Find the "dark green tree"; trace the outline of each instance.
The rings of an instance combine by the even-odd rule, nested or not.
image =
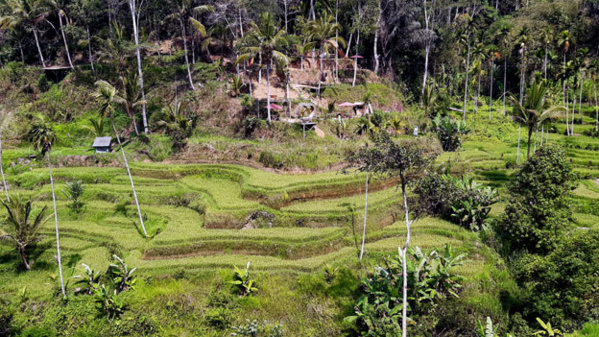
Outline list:
[[[566,159],[566,152],[561,148],[554,145],[546,145],[535,153],[523,166],[509,186],[509,195],[504,215],[500,220],[500,226],[499,231],[504,243],[512,250],[527,250],[533,253],[546,253],[556,246],[559,241],[563,240],[563,234],[570,226],[570,221],[572,214],[569,203],[570,191],[574,185],[574,176],[571,165]]]

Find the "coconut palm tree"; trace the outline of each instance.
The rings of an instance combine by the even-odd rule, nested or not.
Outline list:
[[[37,26],[38,19],[46,13],[46,8],[44,5],[44,0],[6,0],[6,7],[10,9],[11,14],[6,16],[0,17],[0,29],[7,29],[14,30],[17,26],[22,25],[31,30],[33,33],[42,67],[46,67],[46,65],[39,41]]]
[[[63,279],[59,232],[56,200],[50,155],[51,149],[57,138],[56,134],[50,125],[46,124],[44,120],[42,119],[33,124],[27,134],[26,139],[31,142],[35,149],[41,152],[42,157],[47,156],[52,195],[54,215],[55,225],[57,256],[61,288],[63,297],[66,297],[66,292]]]
[[[530,158],[531,142],[532,134],[540,126],[564,112],[565,108],[561,106],[552,106],[548,97],[549,89],[547,81],[534,81],[526,91],[526,94],[522,103],[512,95],[510,100],[514,108],[512,118],[519,126],[523,126],[528,128],[528,145],[527,158]]]
[[[277,27],[270,13],[263,13],[260,17],[259,24],[252,22],[250,29],[244,37],[240,40],[241,45],[240,52],[241,54],[237,57],[236,64],[253,59],[255,57],[260,56],[263,61],[267,64],[267,114],[268,122],[271,122],[270,95],[270,78],[273,62],[280,64],[288,64],[290,59],[278,50],[289,44],[286,35],[286,31]]]
[[[171,4],[174,8],[174,12],[166,18],[176,20],[179,22],[181,30],[181,35],[183,39],[184,49],[184,54],[190,87],[194,91],[196,86],[194,86],[189,61],[187,43],[187,32],[186,28],[188,19],[192,23],[194,27],[203,38],[206,34],[206,28],[199,22],[191,17],[192,12],[201,13],[215,10],[212,6],[205,5],[192,8],[191,4],[191,0],[170,0]]]
[[[65,50],[69,64],[70,68],[73,69],[73,65],[69,50],[67,41],[64,29],[63,18],[68,25],[68,19],[65,12],[66,4],[62,3],[58,0],[40,0],[43,6],[49,11],[53,11],[57,13],[59,21],[59,26],[65,48]]]
[[[26,247],[40,241],[44,237],[38,234],[40,229],[49,219],[49,217],[45,218],[47,207],[44,207],[40,213],[35,218],[31,218],[32,205],[30,201],[25,202],[19,198],[14,198],[10,201],[1,201],[7,211],[8,215],[2,224],[6,227],[7,231],[0,230],[0,240],[13,241],[17,249],[21,256],[22,261],[26,269],[30,271],[31,267],[26,255]]]
[[[337,54],[339,45],[345,46],[345,40],[337,35],[342,29],[342,27],[339,23],[335,23],[335,17],[331,15],[322,16],[319,20],[314,20],[309,23],[307,28],[309,33],[308,40],[313,41],[319,49],[320,72],[318,88],[318,93],[320,98],[322,80],[324,71],[323,58],[328,54],[331,49]]]
[[[139,217],[141,226],[145,237],[148,236],[144,223],[135,187],[125,153],[118,133],[114,123],[114,117],[115,105],[120,104],[126,104],[126,99],[118,95],[117,89],[106,81],[96,81],[97,90],[94,96],[101,103],[100,111],[101,115],[105,116],[110,118],[111,124],[119,145],[130,182]]]

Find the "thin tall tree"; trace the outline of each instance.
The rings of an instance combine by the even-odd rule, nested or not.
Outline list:
[[[318,95],[321,96],[321,87],[324,70],[323,58],[324,58],[328,55],[330,50],[332,50],[336,53],[338,53],[338,45],[345,45],[345,40],[337,35],[338,32],[342,30],[342,26],[338,23],[335,23],[334,17],[330,15],[326,15],[317,20],[311,21],[308,26],[308,30],[309,34],[308,39],[314,42],[319,49],[319,54],[320,72],[318,84]]]

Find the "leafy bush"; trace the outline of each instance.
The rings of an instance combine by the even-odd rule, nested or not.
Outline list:
[[[503,242],[514,250],[527,250],[531,252],[548,252],[557,244],[565,230],[569,227],[572,214],[569,203],[570,190],[574,187],[574,177],[572,166],[566,159],[566,152],[556,145],[546,145],[535,153],[524,165],[516,175],[515,179],[509,186],[509,195],[504,215],[500,221],[500,226],[498,230]]]
[[[497,201],[497,194],[496,190],[490,187],[484,187],[470,178],[463,177],[460,179],[447,175],[442,175],[431,173],[421,180],[416,187],[415,192],[418,196],[418,208],[420,212],[441,216],[450,221],[472,231],[477,231],[481,230],[486,220],[491,209],[491,205]]]
[[[272,152],[265,150],[260,153],[260,156],[258,161],[265,166],[268,167],[279,169],[283,168],[285,164],[284,163],[283,159],[278,155],[272,153]]]
[[[514,267],[516,278],[526,290],[528,294],[524,301],[530,304],[525,312],[530,320],[540,316],[567,329],[579,329],[585,322],[599,320],[599,295],[596,290],[599,283],[599,267],[596,263],[599,259],[599,232],[590,232],[570,237],[560,243],[546,256],[526,255],[515,263]]]
[[[375,267],[375,272],[367,278],[363,279],[360,288],[360,295],[355,303],[355,315],[346,317],[346,321],[354,323],[357,330],[365,336],[396,336],[401,335],[400,321],[402,306],[402,297],[401,290],[403,286],[402,267],[402,260],[385,260],[385,267]],[[446,245],[443,250],[435,249],[428,254],[424,254],[419,247],[410,250],[408,257],[408,311],[412,320],[416,319],[417,315],[425,313],[437,300],[450,297],[457,297],[463,278],[452,273],[451,269],[464,263],[465,254],[455,254],[450,245]]]
[[[267,321],[260,323],[256,320],[251,321],[248,319],[246,319],[246,323],[238,326],[234,326],[233,329],[235,332],[231,333],[231,336],[238,336],[261,337],[284,337],[282,325],[269,326]]]
[[[68,207],[76,212],[80,211],[84,204],[79,199],[83,194],[85,190],[81,180],[74,180],[65,184],[65,190],[62,191],[68,199],[72,201],[72,202]]]
[[[230,309],[223,307],[216,307],[218,308],[213,308],[206,311],[205,316],[206,322],[211,326],[219,329],[223,329],[230,326],[234,316]]]
[[[448,116],[444,117],[437,115],[432,122],[432,130],[436,133],[444,151],[452,152],[458,150],[461,146],[462,141],[461,136],[470,132],[470,130],[463,121],[452,119]]]

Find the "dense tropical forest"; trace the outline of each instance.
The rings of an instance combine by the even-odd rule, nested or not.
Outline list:
[[[599,2],[577,0],[473,0],[0,0],[0,336],[371,336],[599,336],[599,108],[596,79],[599,74]]]

